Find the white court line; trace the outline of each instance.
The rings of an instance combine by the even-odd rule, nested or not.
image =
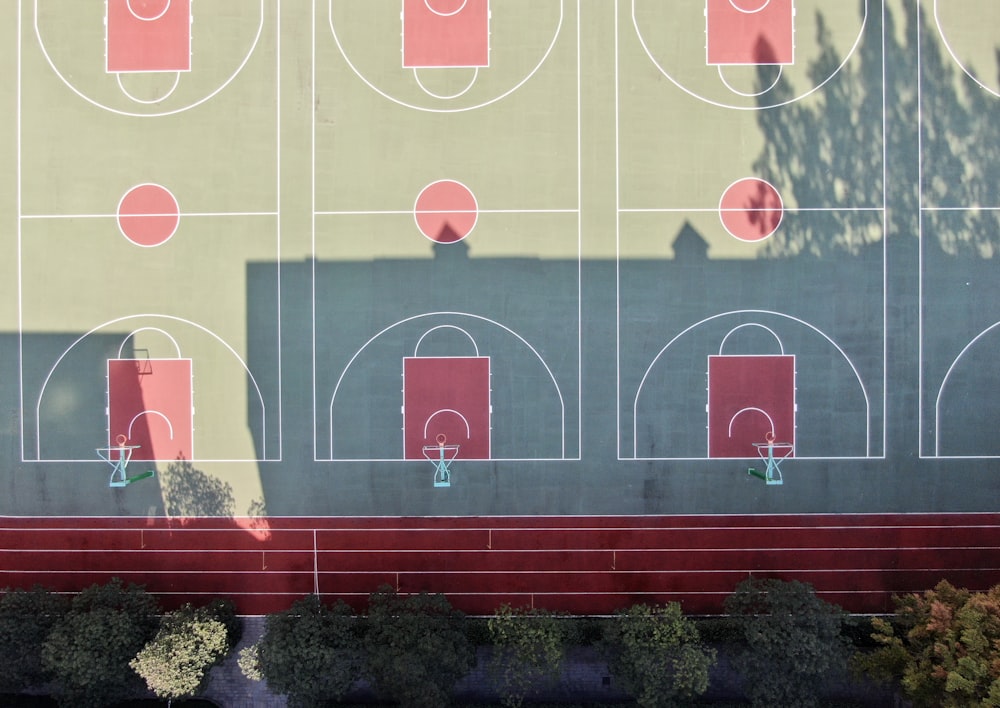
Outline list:
[[[862,457],[825,456],[815,459],[871,459],[871,402],[863,380],[854,363],[837,342],[811,323],[796,317],[781,312],[753,309],[747,309],[719,313],[703,319],[689,326],[676,335],[654,356],[642,377],[633,400],[632,415],[632,457],[623,459],[699,459],[715,461],[721,459],[744,459],[742,458],[713,458],[708,455],[698,458],[637,458],[638,440],[638,428],[637,424],[639,401],[644,386],[651,372],[665,352],[676,342],[699,326],[723,317],[746,315],[761,315],[785,318],[806,327],[822,337],[839,352],[854,374],[865,401],[866,438],[865,439],[866,455]],[[875,460],[885,456],[884,448],[881,456],[875,456]],[[811,459],[804,457],[797,457],[794,459]],[[621,438],[620,429],[618,433]]]
[[[724,103],[706,98],[696,93],[671,76],[657,60],[648,46],[640,28],[640,23],[636,17],[636,0],[631,0],[631,8],[632,24],[634,28],[639,42],[647,57],[657,70],[661,73],[679,89],[690,96],[711,105],[719,107],[742,111],[750,111],[765,110],[787,105],[805,98],[816,92],[841,72],[855,52],[863,39],[867,24],[869,0],[864,0],[864,16],[857,36],[851,48],[846,54],[841,62],[831,74],[805,92],[784,101],[763,106],[743,106]],[[616,5],[620,2],[625,0],[616,0]]]
[[[1000,206],[968,205],[970,206],[950,207],[939,206],[937,207],[920,207],[921,211],[931,212],[968,211],[996,211],[1000,210]]]
[[[58,219],[116,219],[120,217],[129,218],[158,217],[179,217],[183,218],[196,217],[239,217],[280,216],[278,211],[264,211],[262,212],[195,212],[153,213],[141,213],[120,215],[115,213],[95,214],[27,214],[21,215],[20,219],[31,220]]]
[[[18,345],[18,368],[19,406],[20,458],[25,459],[25,416],[23,415],[25,398],[24,373],[24,310],[23,277],[22,216],[23,212],[22,195],[22,44],[23,27],[22,14],[22,0],[18,0],[17,18],[18,24],[17,39],[16,120],[16,200],[18,217],[17,222],[17,267]]]
[[[579,459],[579,454],[574,458],[566,458],[566,410],[565,401],[558,381],[544,358],[530,343],[514,330],[499,322],[483,316],[469,313],[450,311],[441,311],[418,314],[402,319],[384,328],[370,338],[354,354],[341,372],[334,387],[326,413],[329,421],[329,456],[322,461],[409,462],[414,461],[398,458],[343,458],[334,456],[334,406],[337,394],[344,379],[356,360],[360,357],[367,347],[384,334],[396,327],[428,317],[461,317],[489,323],[501,329],[515,338],[531,351],[547,372],[557,395],[560,405],[561,458],[526,458],[544,461]],[[475,462],[486,462],[502,460],[510,461],[523,458],[492,458],[488,460],[463,460],[463,464]],[[318,411],[314,409],[314,419],[318,421]]]
[[[239,362],[255,389],[261,410],[261,458],[239,458],[231,460],[209,460],[201,458],[190,462],[223,461],[272,461],[267,459],[267,423],[268,407],[264,400],[260,387],[243,357],[227,342],[221,337],[202,325],[190,320],[176,316],[159,314],[137,314],[114,319],[98,325],[79,337],[63,351],[49,370],[40,388],[35,406],[35,433],[36,443],[35,458],[27,461],[22,453],[22,462],[87,462],[92,460],[42,458],[41,453],[42,436],[41,407],[46,388],[52,376],[62,361],[76,345],[83,341],[89,336],[108,326],[134,319],[157,318],[186,324],[197,329],[213,338],[227,350]]]
[[[582,332],[582,201],[582,120],[581,10],[579,0],[576,4],[576,131],[577,164],[576,169],[576,206],[572,208],[528,209],[523,208],[501,209],[475,209],[476,214],[576,214],[577,280],[577,413],[577,453],[575,457],[566,457],[566,410],[562,392],[548,365],[535,349],[512,330],[497,322],[482,318],[508,331],[528,346],[549,373],[559,397],[562,423],[561,457],[506,458],[492,457],[488,460],[462,460],[463,464],[473,462],[506,461],[514,462],[579,460],[582,454],[583,427]],[[317,242],[316,218],[334,216],[414,216],[414,208],[378,210],[317,210],[316,159],[316,110],[311,117],[312,153],[312,264],[312,320],[313,424],[315,432],[320,430],[317,382],[317,296],[316,292]],[[564,21],[565,6],[559,0],[559,25],[550,45],[536,68],[517,85],[504,94],[477,106],[455,109],[426,109],[401,102],[379,90],[354,67],[341,45],[333,25],[333,0],[329,0],[327,19],[338,47],[351,70],[368,86],[388,99],[405,106],[431,112],[451,113],[488,105],[505,97],[528,81],[544,63],[559,37]],[[374,338],[366,343],[350,360],[335,385],[330,407],[330,449],[328,457],[319,457],[319,435],[313,434],[313,461],[364,462],[414,462],[397,458],[349,458],[335,457],[333,451],[333,401],[344,375],[361,352]],[[317,43],[316,0],[313,0],[312,91],[312,106],[316,105],[316,53]],[[447,213],[473,213],[472,210],[448,210]],[[445,213],[422,209],[421,213]],[[426,313],[417,317],[440,313]]]
[[[176,109],[157,113],[140,113],[125,111],[113,108],[87,96],[84,92],[71,83],[59,70],[46,50],[39,25],[38,0],[34,0],[34,28],[39,47],[47,63],[58,78],[75,94],[89,104],[116,114],[129,117],[158,117],[172,115],[191,109],[213,98],[227,87],[245,67],[253,54],[262,35],[265,22],[265,0],[260,0],[260,21],[256,35],[246,55],[230,77],[225,79],[222,84],[200,99],[189,104]]]
[[[681,208],[672,207],[668,208],[620,208],[619,211],[623,213],[688,213],[751,212],[763,211],[768,213],[776,209],[767,207],[761,208],[708,208],[704,207],[694,208]],[[886,207],[791,207],[783,206],[781,210],[787,213],[810,212],[884,212]]]
[[[464,107],[448,108],[432,108],[420,106],[398,99],[379,88],[370,80],[354,65],[340,41],[333,20],[333,6],[334,0],[328,0],[327,22],[335,43],[345,62],[354,74],[371,89],[386,99],[404,107],[432,113],[454,113],[472,110],[490,105],[505,98],[516,91],[533,77],[545,63],[556,44],[561,33],[564,16],[564,0],[559,0],[559,20],[550,44],[545,50],[537,65],[522,79],[506,91],[490,99],[477,104]],[[314,24],[313,41],[313,65],[315,69],[315,49],[316,43],[315,20],[315,0],[313,0],[313,20]],[[579,17],[579,0],[577,0],[577,8]]]
[[[881,206],[849,207],[783,207],[783,213],[862,213],[869,212],[882,214],[882,396],[881,454],[872,455],[871,406],[868,392],[854,364],[834,340],[810,324],[802,323],[818,332],[838,349],[857,377],[863,393],[867,410],[866,455],[837,457],[795,457],[799,460],[824,459],[859,460],[885,459],[887,452],[888,415],[888,245],[886,105],[885,84],[883,79],[882,94],[882,191]],[[670,208],[626,207],[622,205],[621,191],[620,108],[619,17],[622,0],[616,0],[614,19],[615,41],[615,93],[616,257],[616,300],[617,306],[616,345],[618,459],[651,461],[664,459],[693,460],[712,459],[705,457],[640,457],[636,455],[636,413],[634,409],[632,418],[633,436],[632,456],[623,457],[621,342],[621,250],[622,246],[621,215],[632,213],[716,213],[722,211],[754,211],[758,210],[721,210],[717,208]],[[650,61],[679,88],[694,97],[718,106],[746,110],[782,106],[816,92],[841,71],[856,50],[864,36],[868,17],[868,1],[864,2],[864,17],[854,44],[841,63],[831,75],[805,93],[774,106],[756,107],[730,106],[702,98],[677,82],[656,62],[642,37],[636,15],[636,0],[631,0],[631,19],[639,40]],[[885,9],[883,3],[881,40],[882,76],[885,77]]]
[[[418,212],[412,208],[405,210],[344,210],[316,211],[314,215],[321,216],[360,215],[367,216],[392,215],[413,215],[414,213],[427,214],[445,213],[450,214],[463,214],[467,213],[488,214],[511,214],[560,213],[575,214],[580,212],[579,208],[563,209],[559,208],[547,209],[498,209],[454,210],[429,210],[423,209]]]
[[[984,90],[995,97],[1000,98],[1000,94],[994,89],[988,86],[971,71],[958,57],[948,40],[938,16],[938,10],[939,0],[934,0],[933,8],[934,20],[938,30],[938,33],[947,51],[955,62],[967,76]]]
[[[19,383],[21,410],[25,411],[24,354],[24,303],[22,222],[52,219],[117,219],[119,214],[23,214],[22,191],[23,178],[21,130],[22,116],[22,62],[24,23],[22,9],[23,1],[18,1],[17,76],[17,197],[18,211],[17,240]],[[277,399],[273,406],[265,405],[261,390],[246,363],[228,344],[202,326],[190,321],[177,318],[207,332],[224,344],[239,360],[256,390],[261,409],[261,458],[199,458],[196,462],[250,462],[281,461],[283,446],[282,413],[282,400],[281,317],[276,321],[277,377]],[[281,198],[281,50],[280,8],[275,7],[275,173],[276,187],[275,210],[265,211],[203,212],[182,212],[168,215],[186,218],[197,217],[279,217]],[[155,114],[133,114],[108,108],[88,98],[68,83],[55,67],[42,42],[38,21],[38,0],[33,0],[34,12],[33,24],[39,46],[49,65],[71,90],[89,103],[121,115],[142,117],[172,115],[199,105],[214,97],[229,85],[247,64],[260,42],[265,24],[265,1],[260,1],[260,21],[250,48],[233,74],[219,87],[199,101],[176,110]],[[25,418],[22,414],[20,418],[20,436],[21,460],[27,462],[90,462],[93,460],[59,459],[27,459]],[[277,457],[268,457],[267,420],[269,408],[276,409],[277,420],[270,429],[277,431]],[[281,263],[281,221],[277,219],[275,234],[275,263]],[[277,268],[276,291],[278,312],[281,308],[281,268]],[[36,441],[40,450],[41,431],[36,423]],[[67,350],[60,355],[59,361],[67,354]]]

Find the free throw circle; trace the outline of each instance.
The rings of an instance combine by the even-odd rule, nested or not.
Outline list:
[[[755,13],[764,9],[770,2],[770,0],[730,0],[730,4],[738,11],[745,13]]]
[[[433,13],[442,16],[449,16],[457,14],[465,7],[467,0],[425,0],[426,7]]]
[[[171,0],[127,0],[127,6],[130,12],[138,19],[146,21],[153,21],[159,19],[168,11]]]
[[[464,185],[454,180],[441,180],[425,186],[416,199],[414,214],[417,226],[424,236],[437,243],[454,243],[463,239],[473,230],[478,218],[478,205],[473,193]]]
[[[723,193],[719,206],[720,218],[725,229],[734,237],[744,242],[756,242],[771,236],[779,227],[783,214],[783,203],[776,189],[767,181],[756,178],[744,178],[733,183]]]
[[[126,193],[118,204],[117,221],[122,234],[130,241],[136,245],[144,247],[153,247],[161,245],[172,237],[178,227],[180,215],[177,201],[169,190],[159,185],[148,183],[135,186]]]

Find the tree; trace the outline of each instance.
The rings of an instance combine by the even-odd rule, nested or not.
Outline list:
[[[710,669],[716,659],[716,651],[701,643],[697,628],[692,621],[684,617],[678,602],[661,606],[635,605],[619,612],[606,626],[603,645],[612,673],[628,693],[636,698],[638,705],[647,708],[669,707],[684,705],[707,690]]]
[[[569,638],[567,616],[536,608],[513,608],[508,605],[502,605],[488,622],[489,633],[494,646],[493,661],[491,665],[491,673],[506,706],[521,706],[526,695],[532,688],[557,681]]]
[[[42,647],[50,631],[64,616],[68,608],[68,600],[39,586],[30,590],[5,590],[0,600],[0,666],[4,667],[0,675],[0,692],[19,693],[50,680],[51,675],[42,664],[41,655]]]
[[[957,588],[942,580],[932,591],[895,598],[896,610],[894,623],[877,617],[873,622],[873,638],[881,646],[872,654],[859,658],[856,665],[877,679],[899,680],[908,697],[918,706],[957,708],[961,706],[1000,706],[1000,584],[985,593],[974,593]]]
[[[166,615],[155,638],[144,647],[129,664],[146,682],[147,687],[159,698],[174,699],[193,697],[202,690],[212,667],[222,662],[232,649],[231,632],[219,615],[232,606],[217,602],[203,608],[193,608],[190,604]]]
[[[272,690],[287,695],[290,706],[312,706],[339,699],[349,690],[360,673],[362,662],[355,631],[356,623],[350,608],[340,600],[333,608],[323,604],[317,596],[308,596],[293,604],[287,611],[268,616],[264,634],[256,646],[241,651],[240,666],[245,675],[256,680],[264,679]]]
[[[433,708],[448,704],[453,685],[471,670],[475,662],[474,651],[464,631],[464,615],[453,608],[443,595],[423,593],[402,598],[390,587],[385,586],[370,595],[368,625],[364,640],[370,678],[376,691],[386,698],[414,708]]]
[[[156,599],[139,586],[132,584],[126,586],[117,578],[103,586],[93,585],[72,598],[70,610],[52,629],[42,648],[43,666],[52,672],[57,686],[56,692],[60,702],[84,708],[106,706],[142,690],[138,676],[129,668],[129,663],[157,631],[159,609]]]
[[[743,634],[746,647],[735,657],[735,663],[744,680],[748,696],[755,706],[793,705],[805,708],[817,704],[821,679],[846,667],[848,645],[841,632],[844,614],[841,608],[819,599],[810,585],[796,581],[787,582],[775,579],[758,579],[752,577],[740,583],[724,603],[726,611],[734,617]]]

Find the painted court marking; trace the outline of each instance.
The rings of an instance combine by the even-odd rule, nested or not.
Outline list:
[[[162,72],[187,72],[191,70],[191,0],[106,0],[106,69],[109,73]]]
[[[727,232],[738,240],[752,243],[768,238],[778,229],[783,217],[783,203],[779,193],[769,182],[758,178],[743,178],[728,186],[720,199],[719,208],[720,219]]]
[[[467,111],[483,107],[504,99],[522,86],[536,74],[549,57],[561,33],[565,11],[564,4],[565,0],[558,0],[559,17],[550,42],[545,48],[536,64],[529,69],[526,74],[513,85],[491,97],[471,105],[446,108],[422,106],[395,96],[388,90],[379,86],[376,77],[370,77],[352,59],[350,54],[345,47],[337,30],[334,15],[334,0],[328,0],[328,10],[327,17],[329,28],[338,49],[351,71],[367,86],[381,96],[399,105],[416,110],[437,113],[450,113]],[[577,53],[579,54],[579,26],[577,26]],[[315,43],[314,41],[313,64],[315,69]],[[457,98],[456,94],[444,98]],[[579,10],[579,0],[576,8]],[[579,68],[579,55],[577,65]],[[426,88],[422,88],[426,94]]]
[[[488,0],[449,0],[438,0],[432,4],[429,0],[403,0],[402,23],[402,64],[404,68],[477,67],[489,66],[489,27],[490,13]]]
[[[676,77],[668,68],[665,61],[657,57],[646,37],[653,38],[656,33],[671,29],[660,26],[649,26],[643,29],[645,24],[637,14],[637,4],[641,0],[631,0],[631,20],[638,40],[645,54],[657,69],[677,87],[685,93],[706,103],[720,107],[744,111],[754,111],[787,105],[807,97],[820,89],[841,71],[856,51],[863,39],[868,17],[868,0],[864,1],[864,15],[857,35],[850,49],[844,53],[841,61],[827,76],[818,78],[817,83],[804,91],[783,101],[766,105],[743,105],[715,100],[698,92],[697,87],[690,87],[682,80]],[[724,0],[727,7],[734,7]],[[708,61],[709,66],[716,62]],[[617,12],[615,19],[617,29]]]
[[[120,200],[117,210],[117,220],[119,228],[124,236],[135,245],[143,247],[153,247],[161,245],[171,238],[177,230],[180,219],[180,210],[176,199],[170,191],[158,184],[146,183],[131,188]]]
[[[939,18],[938,8],[939,2],[935,0],[933,10],[935,22],[943,44],[949,54],[955,62],[968,77],[986,91],[1000,99],[1000,92],[989,86],[970,69],[963,60],[960,59],[958,55],[952,47],[944,28]]]
[[[118,115],[133,117],[158,117],[177,114],[200,105],[213,98],[231,84],[238,74],[242,71],[249,61],[260,41],[265,24],[265,0],[259,0],[259,22],[253,38],[245,54],[230,74],[222,78],[220,83],[205,94],[188,103],[172,109],[149,113],[142,113],[118,109],[90,95],[68,78],[73,75],[72,67],[65,67],[66,71],[61,71],[46,47],[39,15],[38,0],[34,0],[34,31],[40,49],[48,65],[62,83],[81,99],[92,105]],[[280,36],[280,18],[274,22],[276,38]],[[276,50],[275,55],[278,75],[280,73],[280,53]],[[157,100],[163,100],[167,96],[162,96]]]
[[[454,243],[462,240],[468,236],[476,225],[479,213],[477,200],[469,188],[459,182],[452,180],[441,180],[425,186],[419,194],[414,205],[414,217],[418,228],[425,237],[437,243]]]

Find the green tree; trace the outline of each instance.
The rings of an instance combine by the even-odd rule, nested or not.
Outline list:
[[[471,670],[475,662],[475,654],[464,630],[465,615],[453,608],[443,595],[422,593],[418,595],[403,597],[386,585],[370,596],[368,625],[364,640],[369,676],[376,691],[384,697],[414,708],[434,708],[448,704],[453,685]]]
[[[227,608],[224,604],[215,603],[207,607],[197,608],[187,605],[166,615],[155,638],[144,647],[129,664],[145,681],[148,688],[158,697],[170,700],[196,696],[203,688],[210,669],[224,660],[232,648],[231,633],[216,611]]]
[[[942,581],[932,591],[895,598],[896,612],[893,623],[877,617],[873,622],[874,632],[872,636],[881,646],[874,652],[858,659],[854,664],[876,678],[884,680],[898,680],[906,693],[916,706],[951,708],[970,706],[1000,706],[1000,584],[985,593],[972,593]]]
[[[41,655],[42,647],[50,631],[63,617],[68,608],[68,600],[39,586],[30,590],[5,590],[0,600],[0,666],[4,667],[0,674],[0,692],[18,693],[45,683],[52,677],[42,664]]]
[[[533,688],[539,688],[554,682],[558,679],[570,635],[567,616],[537,608],[513,608],[505,603],[488,621],[488,627],[494,650],[490,673],[502,697],[503,705],[516,707],[521,706],[527,693]]]
[[[339,699],[349,690],[361,672],[362,658],[356,634],[356,621],[350,608],[341,601],[332,607],[323,604],[317,596],[308,596],[293,604],[288,610],[269,616],[266,621],[265,632],[257,644],[241,652],[239,663],[244,675],[255,680],[265,679],[271,690],[287,695],[290,706],[313,706]]]
[[[117,578],[105,585],[94,585],[73,597],[69,611],[52,629],[42,648],[43,666],[52,672],[57,686],[56,693],[60,702],[82,708],[106,706],[142,690],[142,683],[128,664],[157,632],[159,608],[156,599],[139,586],[132,584],[126,586]]]
[[[804,708],[817,705],[821,679],[846,668],[848,645],[841,632],[844,614],[841,608],[819,599],[810,585],[796,581],[749,578],[738,585],[733,594],[726,598],[724,607],[740,626],[746,647],[735,656],[736,667],[742,675],[748,696],[755,706],[795,705]]]
[[[619,612],[605,627],[603,646],[612,673],[628,693],[636,698],[638,705],[644,708],[667,708],[684,704],[707,691],[710,669],[716,661],[716,651],[702,644],[696,625],[683,615],[679,603],[669,603],[663,606],[635,605]]]

